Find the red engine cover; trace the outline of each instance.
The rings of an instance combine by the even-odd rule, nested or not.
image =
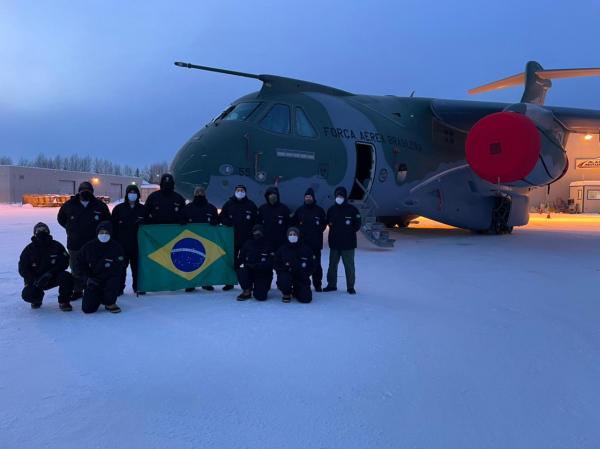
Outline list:
[[[521,114],[513,112],[500,112],[488,115],[477,122],[468,134],[466,142],[466,158],[469,164],[478,176],[487,181],[494,183],[511,183],[526,177],[534,168],[540,155],[541,139],[539,132],[534,122],[529,118]]]

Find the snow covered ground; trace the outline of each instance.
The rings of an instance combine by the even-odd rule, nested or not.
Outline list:
[[[119,316],[103,312],[88,316],[81,313],[78,301],[74,313],[59,312],[54,291],[39,310],[32,310],[20,298],[21,281],[16,270],[18,256],[37,220],[47,221],[58,240],[65,241],[64,231],[55,223],[56,209],[37,209],[3,205],[0,210],[0,449],[21,448],[303,448],[477,448],[599,448],[600,442],[600,219],[596,217],[534,217],[531,225],[506,236],[480,236],[421,220],[415,228],[394,232],[397,243],[393,250],[375,249],[362,240],[357,255],[357,294],[354,298],[343,292],[317,294],[313,304],[282,304],[276,291],[266,303],[234,301],[238,292],[151,294],[138,300],[130,292],[118,301],[124,311]]]

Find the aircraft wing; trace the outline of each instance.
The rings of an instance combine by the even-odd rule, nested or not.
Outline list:
[[[502,103],[478,102],[455,100],[433,100],[431,105],[434,115],[440,120],[449,126],[464,132],[469,132],[473,125],[482,118],[490,114],[503,111],[509,104]],[[568,132],[575,133],[581,133],[600,134],[600,110],[591,110],[565,107],[543,106],[539,106],[552,112],[556,118]]]

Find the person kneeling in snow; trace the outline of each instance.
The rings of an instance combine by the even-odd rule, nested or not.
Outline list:
[[[275,256],[276,260],[275,264],[275,268],[277,272],[277,285],[283,294],[282,298],[283,302],[290,302],[292,294],[297,298],[299,302],[308,303],[312,301],[312,293],[311,289],[310,278],[315,266],[315,257],[313,251],[305,244],[299,241],[300,233],[299,229],[295,227],[290,227],[287,232],[287,242],[282,245],[277,251]]]
[[[243,291],[237,298],[238,302],[250,299],[254,294],[254,298],[260,301],[266,300],[270,289],[273,276],[273,271],[274,253],[270,243],[266,239],[264,235],[264,227],[259,224],[253,226],[252,231],[253,239],[245,242],[239,254],[239,258],[240,266],[237,271],[238,280]]]
[[[66,270],[69,265],[69,256],[63,245],[53,239],[48,226],[40,221],[34,228],[32,242],[25,247],[21,254],[18,267],[20,275],[24,278],[25,284],[22,293],[22,299],[31,304],[31,308],[40,309],[45,291],[59,286],[58,298],[59,306],[62,311],[72,311],[70,302],[73,291],[73,277]]]
[[[95,313],[101,304],[105,305],[106,310],[116,314],[122,310],[115,304],[122,285],[122,273],[124,262],[124,251],[119,242],[111,238],[113,227],[111,221],[103,221],[96,228],[97,238],[85,244],[78,255],[82,274],[85,280],[85,287],[82,305],[82,312],[87,313]]]

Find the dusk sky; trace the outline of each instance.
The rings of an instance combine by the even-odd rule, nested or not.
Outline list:
[[[180,146],[197,130],[239,96],[260,89],[259,81],[178,68],[172,64],[178,60],[248,72],[284,75],[334,86],[356,93],[407,95],[415,89],[417,96],[519,102],[521,87],[470,98],[466,92],[469,88],[522,71],[527,60],[538,60],[545,68],[600,67],[599,44],[600,0],[560,1],[398,1],[192,1],[0,1],[0,153],[16,160],[43,152],[49,155],[87,154],[137,166],[171,159]],[[546,104],[600,109],[600,77],[555,81]]]

